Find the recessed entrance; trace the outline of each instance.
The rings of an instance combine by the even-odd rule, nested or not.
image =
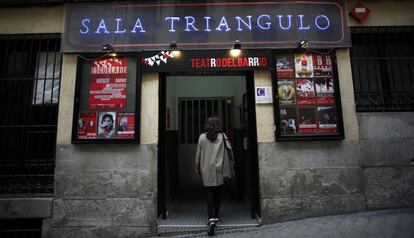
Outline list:
[[[235,170],[237,175],[235,179],[225,184],[222,196],[222,205],[220,211],[220,221],[218,229],[246,226],[259,226],[257,158],[257,144],[255,122],[253,72],[242,72],[244,73],[230,75],[205,73],[194,75],[183,74],[177,75],[160,74],[160,113],[158,169],[158,233],[169,233],[200,230],[205,230],[207,222],[206,201],[206,194],[200,178],[195,174],[194,163],[198,138],[203,131],[204,123],[209,116],[218,116],[223,124],[223,130],[231,139],[236,161]]]

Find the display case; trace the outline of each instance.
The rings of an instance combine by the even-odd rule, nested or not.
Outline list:
[[[276,139],[280,141],[285,140],[344,139],[339,84],[335,60],[335,55],[331,53],[295,52],[284,52],[282,53],[275,53],[275,61],[276,66],[273,75],[274,79],[273,83],[275,90],[276,99],[275,103],[276,133]]]
[[[139,142],[139,132],[140,112],[139,107],[140,103],[140,78],[138,60],[137,56],[127,56],[113,57],[95,58],[91,55],[78,57],[78,62],[75,103],[74,104],[74,112],[72,138],[72,143],[126,143],[130,142],[134,143]]]

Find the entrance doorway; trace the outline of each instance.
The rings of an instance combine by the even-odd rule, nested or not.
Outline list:
[[[198,138],[203,131],[204,123],[209,116],[216,116],[220,118],[223,124],[223,129],[232,142],[236,162],[235,166],[236,178],[224,185],[222,206],[220,210],[221,221],[219,224],[218,229],[242,226],[259,226],[258,185],[256,123],[255,118],[253,72],[248,72],[243,74],[231,75],[212,75],[207,73],[199,75],[172,75],[160,74],[160,101],[158,173],[158,212],[159,218],[158,233],[169,233],[185,231],[205,230],[207,222],[207,217],[205,201],[206,195],[200,178],[195,174],[194,163]]]

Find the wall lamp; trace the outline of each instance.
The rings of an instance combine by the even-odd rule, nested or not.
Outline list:
[[[105,51],[108,53],[106,54],[112,57],[116,57],[117,55],[117,54],[114,49],[112,45],[110,44],[104,44],[101,46],[101,50],[104,51]]]
[[[178,46],[176,42],[177,41],[171,41],[170,46],[170,48],[174,57],[179,57],[181,56],[181,52],[178,48]]]
[[[309,42],[306,40],[300,40],[298,44],[298,48],[304,49],[308,49],[309,47]]]
[[[240,55],[242,47],[241,48],[241,44],[239,40],[236,40],[234,44],[233,48],[230,52],[230,55],[233,57],[238,57]]]

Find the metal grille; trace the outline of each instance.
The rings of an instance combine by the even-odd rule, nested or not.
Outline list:
[[[412,111],[414,107],[414,27],[357,27],[351,28],[352,36],[351,60],[357,112],[371,111]]]
[[[5,238],[39,238],[41,237],[42,219],[0,219],[0,237]]]
[[[0,120],[0,148],[2,152],[0,159],[0,195],[5,196],[11,195],[26,196],[51,195],[53,191],[53,178],[56,141],[57,115],[61,69],[60,34],[43,34],[41,35],[6,35],[0,36],[0,51],[2,56],[0,60],[0,106],[2,113]]]
[[[180,136],[182,144],[189,144],[198,143],[199,135],[203,132],[204,128],[204,124],[206,119],[211,116],[216,116],[220,118],[223,125],[223,130],[229,135],[231,134],[232,124],[232,98],[191,98],[187,99],[179,98],[180,123]]]

